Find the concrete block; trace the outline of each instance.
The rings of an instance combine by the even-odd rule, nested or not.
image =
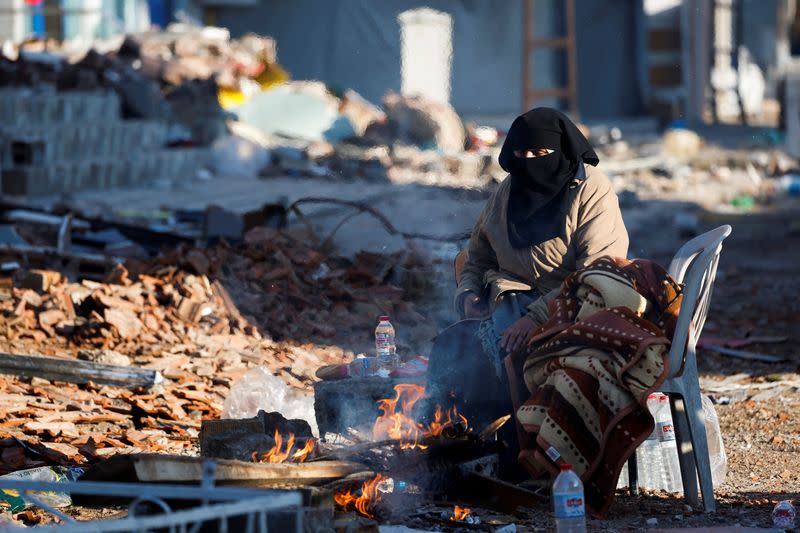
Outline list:
[[[38,142],[44,145],[43,161],[35,164],[43,164],[66,160],[78,161],[88,158],[108,158],[127,154],[133,147],[143,150],[163,149],[167,141],[167,128],[165,123],[146,121],[131,121],[113,120],[102,123],[94,122],[86,123],[60,124],[48,126],[39,124],[9,127],[0,127],[6,144],[17,142],[31,143]],[[15,164],[4,157],[2,165],[7,166]]]
[[[98,189],[105,190],[123,187],[133,187],[149,183],[156,179],[177,181],[193,178],[201,167],[207,166],[210,150],[201,148],[150,150],[135,146],[119,154],[99,154],[95,156],[91,154],[81,159],[51,161],[46,158],[45,164],[38,166],[13,166],[7,169],[6,179],[2,182],[2,192],[6,194],[19,195],[38,195],[62,193],[88,189]]]

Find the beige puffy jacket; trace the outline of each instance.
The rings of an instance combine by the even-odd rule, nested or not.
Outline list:
[[[510,244],[507,228],[507,210],[511,179],[506,178],[489,199],[474,228],[469,242],[467,262],[459,278],[454,301],[457,313],[463,317],[463,299],[469,293],[486,296],[492,310],[504,292],[536,289],[544,296],[529,306],[529,314],[538,325],[547,319],[547,303],[557,295],[560,285],[568,275],[586,266],[603,255],[627,257],[629,239],[621,214],[617,197],[608,178],[594,167],[586,166],[586,171],[571,181],[560,212],[564,222],[559,236],[529,248],[515,249]]]

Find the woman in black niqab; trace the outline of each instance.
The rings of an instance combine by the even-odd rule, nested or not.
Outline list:
[[[567,184],[581,171],[584,163],[596,166],[600,160],[585,137],[570,119],[560,111],[543,107],[534,109],[520,116],[513,122],[504,142],[499,158],[500,166],[511,175],[507,225],[509,240],[514,248],[522,248],[536,245],[557,236],[560,222],[557,215]],[[528,157],[541,149],[549,151],[547,155]]]

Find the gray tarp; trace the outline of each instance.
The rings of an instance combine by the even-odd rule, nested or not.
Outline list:
[[[400,89],[400,30],[397,16],[404,11],[424,6],[451,14],[454,26],[451,103],[463,115],[514,115],[521,108],[522,0],[429,0],[424,2],[409,0],[262,0],[257,7],[216,7],[216,23],[229,28],[234,36],[251,31],[272,36],[277,39],[279,60],[295,79],[319,79],[336,88],[353,88],[371,101],[378,102],[386,91]],[[580,109],[587,118],[637,114],[641,109],[636,79],[635,24],[636,1],[628,0],[576,0]],[[563,52],[539,51],[533,61],[537,87],[552,87],[563,83]],[[552,36],[561,33],[562,0],[536,0],[535,4],[534,31],[537,36]]]

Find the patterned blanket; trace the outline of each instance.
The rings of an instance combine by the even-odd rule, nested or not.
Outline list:
[[[653,430],[654,422],[646,407],[647,396],[662,384],[668,374],[668,353],[680,305],[682,288],[658,265],[649,261],[604,257],[566,279],[558,297],[550,303],[548,321],[530,335],[528,350],[508,357],[506,361],[520,432],[521,451],[518,459],[532,475],[557,474],[561,463],[570,463],[584,483],[587,508],[595,516],[604,516],[612,502],[619,474],[628,458]]]

